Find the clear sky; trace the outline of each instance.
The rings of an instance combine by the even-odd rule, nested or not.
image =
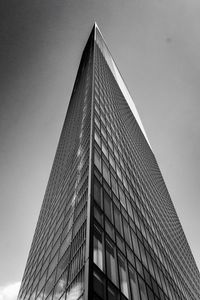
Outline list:
[[[200,208],[199,196],[200,192],[200,96],[200,0],[78,0],[74,1],[70,0],[1,0],[0,5],[0,190],[0,300],[14,300],[22,277],[53,160],[83,48],[95,20],[102,32],[110,50],[134,100],[169,191],[198,266],[200,269],[200,220],[199,216]]]

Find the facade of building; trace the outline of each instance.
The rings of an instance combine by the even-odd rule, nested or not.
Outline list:
[[[83,53],[80,64],[49,180],[20,288],[18,300],[52,299],[73,300],[79,299],[136,300],[200,300],[200,275],[155,158],[133,102],[98,28],[95,23]]]

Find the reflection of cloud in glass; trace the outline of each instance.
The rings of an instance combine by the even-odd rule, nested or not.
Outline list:
[[[60,297],[64,291],[66,286],[66,279],[65,281],[62,277],[58,282],[56,286],[56,291],[55,289],[54,297],[53,299],[55,300],[60,299],[64,299],[64,294],[62,298],[60,298]]]
[[[78,283],[73,287],[72,288],[67,295],[66,300],[77,300],[80,296],[82,292],[82,285],[80,282]]]

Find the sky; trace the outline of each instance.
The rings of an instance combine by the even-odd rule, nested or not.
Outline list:
[[[139,113],[152,148],[156,157],[173,202],[199,269],[200,269],[200,240],[199,236],[200,222],[199,214],[200,208],[199,196],[200,192],[200,120],[199,116],[200,108],[199,96],[200,92],[200,4],[199,0],[75,0],[33,0],[0,0],[0,192],[0,234],[1,238],[0,249],[0,300],[15,300],[19,288],[48,179],[81,56],[82,51],[94,23],[96,21],[103,35],[133,99]]]

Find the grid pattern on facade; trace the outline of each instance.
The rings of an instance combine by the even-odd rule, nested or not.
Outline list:
[[[96,285],[102,286],[100,295],[104,300],[111,293],[110,280],[119,288],[112,288],[113,299],[121,294],[129,299],[197,299],[198,291],[193,282],[198,283],[191,271],[194,280],[191,280],[185,270],[187,266],[178,265],[175,250],[177,246],[173,248],[175,240],[171,248],[169,244],[180,231],[184,244],[189,248],[173,206],[153,154],[126,102],[105,58],[106,53],[100,33],[97,30],[97,42],[95,50],[95,92],[94,96],[95,100],[94,133],[94,206],[93,210],[94,218],[93,261],[98,268],[94,267],[94,290],[97,291]],[[172,218],[176,224],[172,229],[169,220],[165,219],[163,213]],[[173,228],[176,233],[169,237]],[[148,178],[149,169],[152,178]],[[196,269],[193,259],[189,257]],[[112,248],[112,254],[107,252]],[[189,283],[185,283],[185,276]],[[159,214],[161,217],[156,218]]]
[[[63,127],[59,143],[48,184],[41,211],[24,274],[18,299],[64,299],[74,294],[79,298],[84,290],[84,274],[86,235],[87,201],[88,201],[88,178],[90,134],[91,107],[92,91],[92,70],[93,50],[92,43],[93,39],[91,35],[84,51],[71,98],[66,118]]]

